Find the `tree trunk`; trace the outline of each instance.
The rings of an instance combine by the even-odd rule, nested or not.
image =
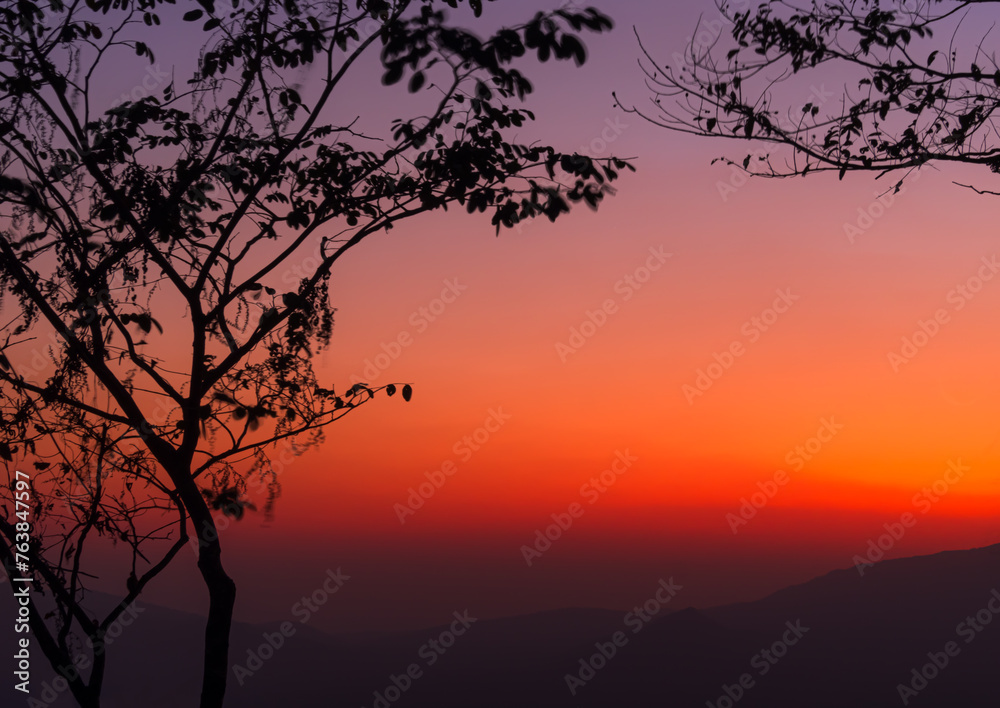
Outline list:
[[[229,641],[236,594],[235,582],[226,573],[221,561],[221,548],[216,527],[209,512],[197,522],[199,543],[199,555],[198,566],[209,593],[209,606],[205,634],[203,678],[200,708],[222,708],[229,669]]]
[[[221,547],[218,531],[210,509],[190,472],[190,458],[184,463],[179,463],[172,450],[167,450],[154,438],[150,447],[154,454],[162,453],[161,461],[175,485],[181,500],[192,522],[199,546],[198,567],[209,594],[209,605],[205,633],[202,686],[200,708],[222,708],[225,694],[229,667],[229,641],[236,595],[236,584],[224,569],[221,559]]]
[[[70,690],[78,704],[82,708],[100,708],[100,698],[99,694],[88,687],[79,683],[68,682],[70,686]]]

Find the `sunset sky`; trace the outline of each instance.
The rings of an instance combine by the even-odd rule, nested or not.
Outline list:
[[[564,150],[633,158],[635,166],[596,213],[581,208],[551,224],[541,220],[495,236],[488,217],[455,210],[416,219],[361,244],[337,264],[331,288],[337,314],[332,347],[320,356],[320,377],[342,390],[354,381],[412,383],[413,401],[381,397],[331,427],[324,446],[284,465],[280,498],[272,521],[257,513],[224,531],[226,564],[239,586],[238,619],[282,619],[336,567],[352,578],[316,619],[329,630],[430,626],[463,609],[484,618],[569,606],[627,608],[647,598],[662,577],[683,585],[677,601],[695,607],[749,599],[845,566],[908,510],[918,519],[885,553],[890,558],[999,542],[1000,464],[1000,247],[996,244],[994,202],[952,182],[998,189],[996,174],[927,168],[899,194],[877,200],[891,182],[860,175],[746,181],[713,157],[743,158],[748,147],[669,133],[613,107],[612,90],[627,104],[646,103],[633,27],[667,60],[694,31],[699,15],[718,16],[711,1],[659,3],[597,1],[617,24],[610,35],[587,36],[588,64],[524,65],[537,90],[528,105],[540,119],[524,133]],[[381,87],[375,64],[355,84],[357,105],[343,105],[344,113],[387,120],[413,111],[405,86]],[[150,591],[149,600],[197,611],[204,601],[191,552]],[[513,22],[556,4],[506,0],[485,5],[483,28]],[[523,549],[575,503],[581,512],[529,567]],[[446,479],[417,510],[406,506],[413,491],[435,474]],[[739,517],[742,504],[764,486],[774,493],[751,518]],[[812,88],[837,100],[841,86],[826,76]],[[147,69],[138,61],[121,83],[131,87]],[[948,462],[968,468],[955,481]]]

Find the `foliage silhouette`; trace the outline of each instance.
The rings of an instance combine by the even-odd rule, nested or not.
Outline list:
[[[617,105],[663,127],[688,134],[755,141],[767,147],[736,161],[721,158],[757,176],[783,177],[835,170],[841,179],[850,171],[871,171],[881,176],[901,169],[904,176],[928,163],[966,163],[1000,171],[1000,151],[993,114],[1000,103],[1000,68],[984,45],[985,33],[967,41],[963,23],[980,28],[994,19],[988,14],[996,0],[949,2],[942,0],[909,0],[889,4],[868,0],[846,3],[822,2],[803,4],[772,0],[753,7],[744,0],[719,5],[719,19],[705,25],[699,35],[665,67],[639,39],[651,108]],[[849,82],[832,98],[799,85],[801,79],[832,78]],[[951,33],[947,42],[935,36],[936,29]],[[900,189],[902,177],[890,189]]]
[[[223,565],[216,513],[240,519],[251,508],[250,487],[264,491],[269,512],[280,489],[269,454],[280,444],[294,453],[321,442],[324,428],[392,386],[355,384],[341,394],[317,379],[312,358],[330,342],[334,312],[328,290],[332,267],[352,246],[407,219],[453,205],[491,214],[496,231],[542,215],[553,220],[579,201],[596,208],[627,163],[615,158],[597,160],[506,137],[535,118],[519,104],[533,86],[515,66],[522,57],[585,61],[579,31],[605,32],[612,22],[594,9],[555,10],[483,38],[449,23],[441,6],[457,8],[459,0],[269,0],[232,2],[155,0],[23,0],[0,5],[0,278],[4,325],[0,349],[0,454],[8,469],[7,512],[0,522],[0,556],[12,576],[18,545],[14,469],[32,465],[30,559],[37,594],[30,608],[30,630],[81,706],[99,706],[105,671],[104,633],[191,539],[197,541],[199,573],[209,594],[201,698],[203,708],[223,705],[235,587]],[[175,66],[156,88],[105,110],[100,87],[111,84],[118,65],[137,58],[158,68],[156,53],[183,34],[200,34],[205,40],[189,77]],[[347,93],[347,76],[364,71],[362,57],[378,51],[385,86],[406,82],[397,99],[415,93],[413,113],[385,127],[334,118],[366,96]],[[87,560],[95,543],[115,543],[130,555],[126,592],[110,614],[101,617],[86,608]],[[90,651],[89,671],[67,671],[82,651]],[[303,253],[314,253],[316,267],[302,271]],[[468,0],[477,17],[483,3]],[[301,84],[304,69],[316,76]]]

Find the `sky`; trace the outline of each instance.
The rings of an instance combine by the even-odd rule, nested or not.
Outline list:
[[[1000,508],[1000,380],[995,363],[1000,352],[1000,259],[991,200],[955,185],[956,180],[996,188],[992,173],[928,168],[892,197],[869,175],[750,181],[713,157],[743,158],[747,146],[673,134],[613,107],[612,90],[627,104],[646,102],[633,26],[664,57],[681,49],[699,20],[718,16],[711,1],[682,3],[593,2],[617,22],[612,34],[586,37],[590,60],[580,69],[566,63],[525,66],[537,89],[528,105],[539,117],[529,134],[565,150],[633,158],[637,173],[626,173],[596,213],[581,207],[553,224],[540,220],[496,236],[487,216],[454,211],[422,217],[364,242],[338,263],[330,288],[337,311],[332,347],[318,357],[320,376],[343,389],[354,381],[412,383],[413,401],[381,397],[329,428],[324,446],[295,459],[280,458],[282,492],[272,520],[255,513],[238,523],[223,520],[226,564],[239,585],[238,619],[282,620],[336,568],[351,578],[316,616],[317,626],[333,631],[431,626],[466,608],[480,618],[566,607],[630,608],[667,577],[683,586],[677,601],[699,607],[752,599],[852,563],[910,513],[915,522],[884,543],[885,558],[997,543],[994,519]],[[204,599],[191,551],[150,591],[149,600],[198,612]],[[381,87],[372,72],[359,78],[346,112],[380,117],[407,104],[404,86]],[[488,2],[482,23],[509,23],[557,3]],[[810,90],[839,96],[836,77],[823,76]],[[129,87],[145,69],[138,64],[121,84]]]

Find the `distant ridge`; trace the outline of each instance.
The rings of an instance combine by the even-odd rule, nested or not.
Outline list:
[[[836,570],[753,601],[699,609],[675,606],[633,632],[620,610],[570,608],[463,623],[460,619],[420,631],[329,634],[296,623],[294,632],[243,680],[243,686],[231,675],[228,708],[269,708],[280,705],[364,708],[652,707],[700,708],[995,708],[1000,702],[1000,545],[882,561],[860,572],[854,567]],[[197,704],[201,617],[147,605],[139,620],[111,646],[105,708],[170,708]],[[280,629],[278,624],[235,624],[231,659],[241,665]],[[5,708],[28,705],[20,694],[0,694]],[[0,629],[0,642],[11,647],[12,636],[6,622]],[[75,705],[65,695],[50,705],[60,708]],[[12,607],[6,590],[0,601],[3,615]]]

